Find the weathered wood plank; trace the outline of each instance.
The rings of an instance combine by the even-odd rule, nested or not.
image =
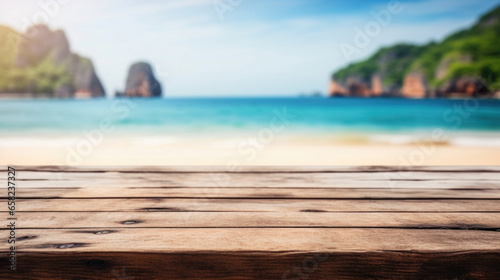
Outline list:
[[[341,228],[345,227],[360,228],[447,228],[470,230],[477,229],[489,229],[494,231],[500,228],[500,213],[328,213],[294,212],[261,213],[257,214],[248,212],[212,212],[190,213],[160,212],[97,212],[93,213],[79,212],[30,212],[21,214],[18,228],[22,229],[31,228],[91,228],[95,227],[110,228],[127,228],[131,227],[154,228],[243,228],[259,227],[268,228],[303,227],[322,227]]]
[[[146,188],[134,187],[118,187],[114,188],[98,187],[87,187],[83,188],[18,188],[17,193],[17,198],[142,198],[238,198],[242,199],[261,198],[301,198],[305,199],[309,198],[336,199],[340,198],[344,199],[349,198],[355,199],[360,198],[370,199],[395,198],[403,199],[412,198],[447,199],[500,199],[500,189],[417,189],[395,188],[375,189],[337,188],[276,188],[272,187],[262,188],[220,188],[216,187],[198,188],[144,187]]]
[[[370,188],[385,189],[389,188],[396,189],[406,188],[413,189],[493,189],[500,190],[500,182],[496,181],[450,180],[446,181],[442,180],[436,181],[386,181],[382,180],[372,181],[353,180],[335,181],[316,180],[314,181],[292,182],[275,180],[265,181],[257,179],[253,182],[241,182],[233,178],[227,181],[214,179],[201,180],[193,181],[164,177],[160,180],[138,179],[122,179],[118,173],[115,179],[103,179],[96,177],[91,177],[74,180],[70,178],[63,180],[44,179],[22,180],[17,181],[19,189],[24,188],[92,188],[96,187],[101,188],[142,188],[146,190],[150,188],[170,187],[175,188],[210,188],[214,187],[225,188],[291,188],[344,188],[348,189],[355,188],[361,188],[366,189]],[[0,188],[5,188],[6,184],[4,180],[4,184],[0,184]]]
[[[255,172],[268,173],[274,173],[281,172],[285,173],[296,172],[304,173],[317,172],[322,172],[329,173],[336,172],[340,173],[359,172],[367,173],[388,172],[411,172],[415,171],[436,172],[500,172],[500,166],[403,166],[308,166],[238,166],[234,167],[228,166],[216,166],[203,165],[199,166],[15,166],[18,171],[51,172],[83,172],[96,173],[111,172],[134,173],[152,172],[163,173],[184,173],[207,172],[232,172],[251,173]],[[6,166],[0,166],[0,169],[6,169]]]
[[[25,180],[46,179],[57,180],[77,180],[93,178],[98,179],[124,180],[131,179],[150,181],[162,180],[167,181],[197,183],[209,181],[218,181],[222,183],[229,182],[227,183],[236,182],[250,184],[272,182],[305,183],[309,183],[317,181],[325,182],[348,181],[385,181],[389,180],[406,181],[424,181],[429,180],[438,181],[458,181],[462,180],[471,181],[500,181],[500,172],[462,172],[458,173],[438,172],[407,172],[403,173],[391,172],[363,173],[364,172],[352,173],[302,173],[298,172],[280,173],[228,173],[224,172],[218,173],[140,173],[122,173],[116,172],[94,173],[65,173],[43,172],[25,172],[19,171],[22,176],[18,179]]]
[[[6,246],[0,249],[0,279],[285,279],[500,279],[500,167],[412,167],[408,169],[394,167],[245,167],[231,174],[221,167],[17,167],[17,224],[18,274],[7,274]],[[310,265],[297,272],[292,267],[301,267],[305,260]],[[310,262],[319,256],[328,256],[315,264]],[[0,214],[5,219],[8,214],[5,209]],[[8,243],[5,234],[0,242]],[[5,195],[0,203],[6,203]]]
[[[72,252],[66,253],[62,250],[58,252],[32,254],[20,253],[17,273],[12,273],[0,266],[0,279],[48,279],[55,280],[78,279],[105,280],[131,280],[148,279],[191,280],[206,279],[215,280],[224,279],[257,280],[270,279],[297,280],[304,279],[319,280],[388,279],[393,280],[422,279],[472,279],[483,280],[500,279],[500,252],[492,251],[448,253],[420,252],[402,252],[388,251],[382,252],[312,253],[240,253],[216,252],[169,254],[139,253]],[[8,262],[5,255],[1,255],[0,260],[2,265]]]
[[[123,228],[113,231],[103,232],[103,228],[81,230],[77,229],[24,229],[16,244],[19,251],[24,253],[33,252],[131,252],[169,253],[192,252],[343,252],[403,251],[422,252],[452,252],[484,250],[489,252],[500,250],[500,232],[473,230],[453,230],[401,229],[303,228],[192,228]],[[1,248],[0,252],[6,252],[6,248]],[[1,241],[6,243],[6,238],[0,238]]]
[[[436,184],[446,183],[450,181],[456,183],[460,182],[469,184],[488,183],[499,187],[500,181],[500,172],[462,172],[458,173],[436,172],[407,172],[403,173],[391,172],[367,173],[253,173],[129,173],[107,172],[102,173],[74,172],[59,173],[55,172],[27,172],[19,171],[18,180],[39,181],[62,181],[67,184],[69,180],[76,184],[82,184],[86,182],[91,182],[95,185],[104,184],[118,185],[122,182],[130,182],[139,186],[152,183],[160,183],[166,186],[181,186],[202,187],[206,186],[229,187],[247,187],[272,185],[276,187],[309,187],[327,185],[325,186],[345,187],[341,185],[350,185],[354,182],[368,182],[375,187],[391,187],[395,185],[404,186],[408,182],[419,182],[431,181]]]
[[[33,212],[42,211],[95,211],[99,212],[106,211],[151,211],[184,212],[189,211],[212,212],[323,212],[433,212],[500,212],[500,200],[413,200],[374,200],[370,199],[352,200],[304,199],[173,199],[151,198],[129,198],[127,199],[17,199],[17,212],[29,211]],[[0,203],[7,203],[4,198]]]

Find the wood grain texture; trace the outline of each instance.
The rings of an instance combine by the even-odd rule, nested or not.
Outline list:
[[[92,213],[82,212],[27,212],[22,214],[22,221],[18,228],[24,229],[33,228],[91,228],[95,227],[112,228],[241,228],[274,228],[301,227],[342,228],[346,227],[357,228],[404,228],[427,229],[431,228],[440,229],[487,230],[495,231],[500,228],[500,213],[394,213],[390,212],[384,213],[335,213],[301,212],[262,212],[257,214],[249,212],[201,212],[197,213],[187,212],[183,213],[175,212],[96,212]]]
[[[216,187],[205,188],[161,187],[122,187],[110,188],[104,187],[46,188],[23,188],[17,190],[17,198],[220,198],[249,199],[264,198],[273,199],[277,198],[300,199],[402,199],[410,198],[435,199],[500,199],[500,189],[440,189],[398,188],[382,188],[378,189],[372,188],[365,189],[353,188],[278,188],[271,187],[259,188],[244,187],[238,188],[228,187],[224,188]],[[21,184],[31,185],[33,182]]]
[[[160,211],[171,212],[500,212],[500,200],[469,200],[463,199],[459,200],[411,199],[384,200],[372,199],[283,199],[214,199],[202,198],[180,199],[144,198],[106,198],[98,199],[18,199],[17,212],[24,212],[58,211],[67,212],[108,212],[113,211],[124,212],[156,212]],[[7,200],[3,199],[0,203],[6,204]]]
[[[500,167],[243,167],[229,173],[225,167],[27,167],[17,167],[17,188],[16,192],[18,271],[10,274],[7,267],[7,227],[1,229],[0,279],[110,279],[127,280],[150,279],[425,279],[500,279]],[[3,192],[0,203],[7,204],[6,177],[0,177]],[[5,206],[0,212],[0,218],[6,220],[9,216]]]
[[[500,251],[500,232],[477,230],[452,230],[448,229],[430,230],[425,229],[337,228],[198,228],[124,228],[107,230],[106,228],[92,228],[83,230],[67,228],[68,229],[28,229],[20,230],[22,236],[29,237],[15,243],[21,252],[129,252],[127,251],[165,253],[218,251],[223,252],[266,252],[270,253],[289,252],[356,252],[389,251],[441,252],[479,251]],[[2,242],[6,243],[6,238],[2,238]]]
[[[137,173],[153,172],[160,173],[199,173],[214,172],[251,173],[255,172],[268,173],[309,173],[313,172],[336,173],[356,173],[361,172],[366,173],[389,172],[413,172],[417,171],[428,172],[448,172],[452,173],[473,172],[500,172],[500,166],[403,166],[239,166],[236,168],[230,168],[227,166],[15,166],[18,171],[47,172],[54,172],[58,173],[69,172],[75,172],[104,173],[108,172]],[[4,165],[1,169],[8,169]]]
[[[26,188],[122,188],[142,189],[161,188],[194,188],[198,189],[223,188],[281,188],[292,189],[296,188],[301,189],[315,188],[338,189],[419,189],[480,190],[486,189],[500,190],[500,182],[493,180],[410,180],[359,180],[355,178],[340,180],[334,179],[314,180],[296,180],[292,181],[287,178],[275,179],[257,179],[253,182],[249,181],[242,182],[232,176],[227,177],[227,174],[221,174],[220,179],[208,178],[194,178],[190,176],[186,176],[186,180],[178,177],[176,178],[166,176],[162,179],[151,180],[147,175],[145,178],[132,178],[128,179],[122,178],[121,174],[117,173],[113,176],[123,179],[120,180],[87,175],[87,180],[84,175],[80,178],[50,179],[32,178],[34,179],[18,179],[19,186]],[[308,176],[308,174],[299,174],[299,176]]]
[[[500,189],[500,181],[497,170],[493,168],[458,168],[452,169],[448,168],[436,169],[429,171],[416,169],[409,171],[403,168],[374,168],[360,167],[327,171],[327,168],[317,169],[309,168],[302,172],[286,172],[281,169],[267,171],[263,168],[242,168],[237,172],[216,172],[203,169],[197,170],[180,169],[184,172],[178,172],[169,168],[150,168],[121,170],[88,168],[49,168],[43,169],[31,168],[19,169],[18,181],[29,182],[29,188],[42,187],[134,187],[138,188],[151,187],[237,187],[312,188],[316,187],[331,188],[422,188]]]
[[[493,252],[423,253],[387,251],[385,252],[306,253],[287,253],[271,254],[250,252],[250,253],[207,252],[166,254],[142,253],[60,253],[56,254],[48,253],[20,254],[19,258],[23,260],[16,273],[9,273],[0,266],[0,278],[25,280],[38,279],[65,280],[70,279],[113,280],[143,280],[158,279],[179,280],[210,279],[273,280],[280,279],[287,280],[314,279],[323,280],[384,279],[391,280],[468,279],[483,280],[500,279],[500,252]],[[1,256],[0,263],[6,263],[6,256]]]

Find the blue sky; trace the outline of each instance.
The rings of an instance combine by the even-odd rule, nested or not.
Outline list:
[[[399,1],[401,12],[390,13],[391,17],[386,26],[381,26],[358,51],[347,57],[341,48],[347,44],[353,45],[357,29],[364,30],[374,19],[373,13],[384,13],[393,1],[329,0],[91,0],[22,0],[18,1],[0,0],[0,22],[21,30],[38,15],[45,13],[46,17],[41,16],[53,29],[65,29],[73,50],[92,59],[109,95],[123,89],[128,68],[131,63],[142,60],[152,64],[166,91],[166,96],[231,96],[296,95],[303,92],[326,91],[331,73],[353,61],[364,59],[381,47],[400,42],[425,43],[431,40],[439,40],[452,32],[470,25],[483,13],[500,3],[492,0],[439,0]]]

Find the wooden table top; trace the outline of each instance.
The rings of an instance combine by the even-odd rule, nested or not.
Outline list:
[[[9,227],[3,227],[1,236],[0,279],[109,279],[128,280],[151,279],[500,279],[500,167],[241,167],[229,170],[220,167],[16,167],[16,242],[17,272],[9,272]],[[5,176],[0,176],[3,192],[2,220],[8,225],[7,172],[4,166]]]

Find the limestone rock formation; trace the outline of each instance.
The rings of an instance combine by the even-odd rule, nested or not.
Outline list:
[[[408,98],[425,98],[427,95],[427,87],[424,75],[417,73],[413,73],[408,75],[404,78],[404,81],[403,86],[401,92],[401,93],[403,97]]]
[[[347,94],[349,94],[347,90],[336,82],[337,81],[332,80],[331,82],[330,80],[330,85],[329,92],[330,96],[344,97],[349,95]]]
[[[70,54],[70,50],[69,43],[65,34],[62,30],[52,31],[45,25],[36,25],[27,30],[19,44],[16,60],[16,66],[21,67],[34,66],[41,62],[45,59],[49,59],[53,63],[58,65],[63,64]]]
[[[75,97],[80,98],[86,98],[101,97],[105,96],[105,92],[100,80],[97,75],[94,68],[92,61],[90,59],[73,54],[72,54],[70,60],[69,58],[68,67],[73,75],[74,77],[74,81]]]
[[[120,93],[119,96],[132,97],[162,97],[162,89],[161,85],[154,75],[153,70],[150,64],[143,62],[139,62],[132,65],[129,70],[127,79],[125,92],[121,95]]]
[[[378,97],[387,96],[387,90],[383,86],[380,76],[376,75],[370,79],[370,82],[367,82],[362,79],[358,77],[349,77],[346,82],[342,84],[334,80],[330,81],[329,95],[332,97],[366,97],[364,98],[373,97]],[[397,96],[394,94],[390,96]]]
[[[489,97],[495,95],[489,90],[486,82],[480,78],[474,77],[462,77],[464,78],[452,79],[446,82],[440,89],[439,95],[443,97],[460,97],[464,98],[477,97]]]
[[[382,96],[393,97],[418,98],[430,98],[434,97],[447,98],[459,97],[463,98],[480,97],[494,97],[494,92],[500,90],[500,54],[498,46],[500,45],[500,5],[485,14],[471,27],[455,32],[439,42],[432,42],[423,45],[401,44],[382,48],[370,57],[362,61],[350,64],[334,73],[332,77],[331,96],[339,96],[339,87],[346,90],[341,92],[341,96],[370,97]]]
[[[20,37],[19,43],[17,49],[14,66],[20,69],[34,69],[42,75],[55,77],[51,83],[44,86],[32,86],[28,85],[27,91],[46,91],[43,93],[51,93],[53,97],[65,98],[82,97],[80,98],[101,97],[105,97],[105,91],[90,59],[71,53],[70,46],[64,31],[60,30],[52,31],[45,25],[37,25],[28,29],[26,33]],[[42,83],[42,81],[38,80],[34,82]]]
[[[365,97],[397,97],[401,96],[400,91],[403,83],[404,75],[404,71],[411,63],[422,51],[421,47],[405,44],[399,44],[392,47],[382,49],[365,61],[352,64],[336,72],[332,77],[335,82],[348,90],[348,96]]]
[[[384,92],[382,82],[379,76],[374,76],[372,77],[371,90],[371,96],[381,96]]]
[[[453,56],[446,57],[441,60],[435,72],[435,78],[438,80],[444,79],[449,74],[450,66],[455,63],[462,63],[466,64],[470,63],[474,60],[473,59],[471,55],[451,55]]]
[[[349,91],[349,96],[356,97],[370,97],[371,93],[371,92],[369,88],[363,81],[357,78],[349,78],[346,83],[347,89],[348,93]]]

